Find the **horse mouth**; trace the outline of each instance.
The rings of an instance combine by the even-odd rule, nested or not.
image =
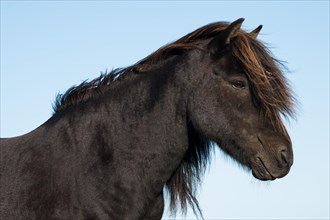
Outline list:
[[[264,163],[260,157],[257,157],[255,161],[251,167],[252,167],[252,173],[254,177],[260,180],[265,181],[270,180],[274,180],[276,179],[267,168]]]

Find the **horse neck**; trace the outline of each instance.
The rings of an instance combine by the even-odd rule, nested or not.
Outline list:
[[[150,175],[158,176],[159,187],[164,185],[179,165],[188,147],[188,142],[186,120],[186,108],[185,104],[187,99],[185,90],[176,80],[177,62],[173,60],[143,73],[136,73],[126,77],[123,81],[116,82],[102,95],[79,105],[58,116],[56,128],[61,130],[66,129],[70,135],[74,135],[71,139],[75,140],[74,147],[79,148],[84,157],[93,157],[88,161],[103,160],[107,163],[112,163],[117,166],[122,166],[129,171],[134,170],[147,182],[152,180],[145,178],[146,172]],[[127,162],[124,158],[130,158]],[[117,155],[112,157],[108,155]],[[46,130],[50,133],[50,129]]]
[[[118,156],[112,158],[115,165],[126,167],[128,174],[134,170],[134,175],[121,177],[119,178],[137,178],[146,185],[149,185],[157,191],[162,191],[164,185],[180,164],[188,147],[188,135],[186,123],[186,108],[185,104],[187,99],[185,92],[180,83],[176,82],[176,61],[160,67],[152,69],[144,73],[137,73],[127,78],[108,91],[109,96],[103,99],[107,99],[102,107],[107,114],[103,118],[102,126],[98,125],[98,127],[103,127],[102,131],[97,131],[98,135],[97,140],[106,140],[110,149],[113,154]]]

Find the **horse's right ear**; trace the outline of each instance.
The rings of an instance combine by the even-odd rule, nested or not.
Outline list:
[[[233,22],[225,29],[218,34],[212,39],[208,45],[208,49],[212,56],[217,54],[228,45],[232,42],[232,41],[237,35],[244,20],[244,18],[240,18]]]

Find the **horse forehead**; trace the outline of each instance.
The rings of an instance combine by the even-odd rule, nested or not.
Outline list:
[[[230,72],[239,73],[243,73],[243,69],[241,65],[239,65],[239,62],[235,59],[234,55],[233,57],[230,53],[227,53],[222,56],[215,61],[214,62],[215,67],[218,68],[222,69],[223,70],[227,70],[230,74]]]

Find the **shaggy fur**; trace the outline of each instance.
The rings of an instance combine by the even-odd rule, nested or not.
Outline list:
[[[133,65],[126,68],[113,70],[91,81],[86,81],[57,96],[53,107],[54,113],[52,118],[29,136],[13,139],[2,139],[1,174],[10,176],[1,182],[2,189],[17,177],[11,177],[10,170],[22,168],[27,170],[28,178],[40,178],[39,182],[28,181],[32,188],[13,183],[15,190],[8,193],[1,193],[1,201],[5,210],[1,217],[8,217],[16,205],[26,218],[69,219],[156,219],[161,217],[163,209],[163,187],[166,187],[170,195],[170,208],[175,213],[178,202],[184,213],[189,203],[197,215],[202,215],[195,193],[209,161],[214,141],[227,153],[243,165],[251,169],[255,177],[262,180],[279,178],[287,174],[292,163],[292,152],[290,139],[281,120],[281,115],[292,117],[294,100],[287,81],[280,68],[282,64],[275,59],[263,43],[255,39],[256,34],[239,29],[244,20],[240,19],[233,23],[219,22],[204,26],[172,43],[165,46]],[[27,152],[25,159],[20,162],[23,153],[13,159],[15,165],[9,162],[12,149],[22,152]],[[71,183],[75,177],[76,185],[55,184],[56,177],[66,179]],[[22,199],[13,204],[7,199],[16,193]],[[68,166],[70,160],[75,161],[73,168],[61,167],[60,161]],[[79,192],[85,186],[91,198]],[[60,203],[69,196],[71,201],[66,205]],[[48,197],[37,198],[40,193],[45,193]],[[29,202],[28,207],[17,204]],[[54,179],[54,185],[48,182],[50,178]],[[38,141],[46,140],[42,145]],[[76,212],[72,204],[78,207]],[[60,190],[58,197],[55,190]],[[65,157],[60,157],[66,151]],[[95,184],[100,187],[93,188]]]

